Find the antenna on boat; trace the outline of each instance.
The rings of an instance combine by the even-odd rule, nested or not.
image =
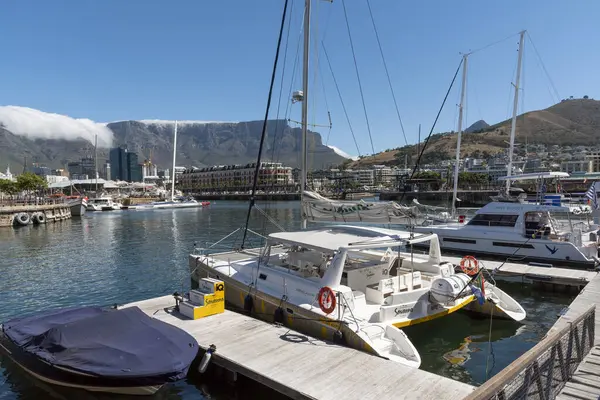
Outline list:
[[[509,156],[509,161],[507,175],[508,178],[512,176],[513,156],[513,151],[515,138],[517,115],[519,90],[521,73],[522,58],[523,52],[524,41],[524,37],[526,30],[520,31],[520,36],[518,54],[518,59],[517,72],[516,79],[514,87],[515,91],[514,95],[513,110],[512,118],[510,139]],[[510,179],[508,179],[506,181],[506,191],[508,196],[510,189]]]
[[[177,138],[178,122],[179,121],[175,120],[174,125],[174,134],[173,155],[173,163],[171,183],[171,201],[174,201],[175,185],[175,180],[176,174],[175,170],[176,166],[176,156],[177,142]]]
[[[463,66],[461,94],[459,107],[458,126],[458,132],[455,163],[454,174],[453,194],[452,205],[452,217],[455,217],[456,213],[456,206],[458,185],[458,181],[460,158],[460,152],[462,132],[463,113],[465,98],[466,86],[468,57],[471,53],[467,53],[463,55]]]

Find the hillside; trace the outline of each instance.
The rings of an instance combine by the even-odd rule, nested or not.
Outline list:
[[[516,143],[525,142],[525,138],[531,144],[558,145],[562,146],[585,145],[600,143],[600,101],[589,99],[571,99],[563,101],[544,110],[533,111],[518,116],[516,128]],[[487,153],[491,155],[505,151],[510,138],[511,120],[509,119],[488,127],[476,133],[464,133],[462,137],[461,150],[461,157],[477,155],[482,156]],[[453,158],[456,150],[457,133],[452,132],[433,134],[424,153],[422,163],[428,163],[438,160]],[[392,165],[404,165],[404,155],[408,154],[410,163],[416,161],[417,145],[410,145],[364,158],[350,165],[356,167],[381,163]]]
[[[262,121],[254,121],[230,123],[210,123],[188,121],[178,125],[177,164],[183,166],[196,166],[219,165],[252,162],[256,160],[262,128]],[[55,168],[62,167],[69,161],[75,161],[86,155],[93,155],[93,144],[80,137],[69,140],[63,139],[36,139],[23,135],[17,135],[0,126],[0,168],[5,169],[8,163],[14,172],[20,172],[25,156],[29,164],[36,162]],[[169,168],[172,162],[173,140],[173,121],[121,121],[107,124],[108,128],[113,132],[113,146],[125,146],[130,150],[137,152],[141,162],[152,154],[152,161],[162,168]],[[279,160],[290,166],[296,167],[300,166],[300,149],[301,129],[290,127],[285,120],[269,122],[263,155],[264,160]],[[315,169],[339,164],[345,160],[332,149],[324,145],[319,133],[309,131],[308,142],[309,153],[308,157],[309,167]],[[99,165],[108,157],[108,148],[98,148]]]

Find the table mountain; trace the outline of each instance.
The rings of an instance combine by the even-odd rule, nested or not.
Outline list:
[[[203,122],[185,121],[178,124],[177,157],[177,166],[198,166],[222,165],[254,162],[257,157],[263,121],[235,122]],[[56,168],[64,166],[66,162],[78,160],[83,156],[93,154],[93,145],[88,141],[80,138],[72,140],[44,139],[32,139],[25,136],[16,135],[0,126],[0,169],[4,169],[6,164],[10,164],[13,172],[20,172],[26,156],[28,164],[35,162]],[[161,168],[170,168],[172,162],[173,140],[173,121],[134,121],[110,122],[107,126],[114,134],[113,146],[123,146],[138,153],[140,162],[149,157]],[[263,150],[263,160],[271,160],[280,161],[289,166],[300,167],[301,129],[289,126],[285,120],[271,120],[268,125],[268,132]],[[308,131],[308,163],[310,169],[318,169],[340,164],[345,159],[323,143],[319,133]],[[108,149],[98,148],[99,165],[108,157]]]

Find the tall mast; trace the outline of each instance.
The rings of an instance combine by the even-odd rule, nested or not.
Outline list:
[[[177,138],[177,129],[178,125],[176,119],[174,126],[174,133],[173,164],[171,182],[171,201],[175,200],[174,199],[175,187],[175,179],[176,175],[175,171],[176,165],[176,160]]]
[[[518,55],[518,60],[516,80],[514,85],[515,91],[514,96],[513,111],[511,127],[510,143],[509,152],[509,161],[507,175],[508,177],[512,176],[513,156],[513,152],[515,137],[518,106],[518,101],[520,85],[521,70],[522,60],[524,41],[525,30],[520,32],[520,37]],[[508,195],[510,186],[510,179],[506,179],[506,189]]]
[[[98,194],[98,173],[97,154],[97,133],[95,136],[95,149],[94,147],[95,152],[94,156],[95,166],[95,183],[96,197]]]
[[[452,203],[452,216],[454,217],[456,214],[456,207],[458,184],[459,167],[460,159],[460,154],[462,131],[463,113],[465,98],[466,86],[467,70],[468,54],[463,54],[463,65],[462,84],[460,102],[459,106],[458,127],[458,133],[454,174],[453,196]]]
[[[303,72],[302,76],[303,82],[303,95],[301,120],[302,130],[302,149],[301,172],[300,176],[301,182],[300,186],[301,194],[301,200],[302,202],[307,181],[307,139],[308,109],[308,102],[309,70],[310,40],[310,14],[311,0],[305,0],[304,27],[303,26],[304,36],[303,63]],[[302,218],[302,229],[306,229],[307,222],[303,215]]]

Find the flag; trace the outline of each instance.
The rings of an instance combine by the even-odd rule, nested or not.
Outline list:
[[[473,285],[469,285],[471,290],[473,294],[477,300],[479,304],[479,305],[483,305],[485,301],[485,299],[482,292],[477,286]]]
[[[596,210],[599,208],[596,190],[595,187],[595,183],[594,181],[588,190],[585,194],[585,197],[589,199],[591,204],[592,209]]]

